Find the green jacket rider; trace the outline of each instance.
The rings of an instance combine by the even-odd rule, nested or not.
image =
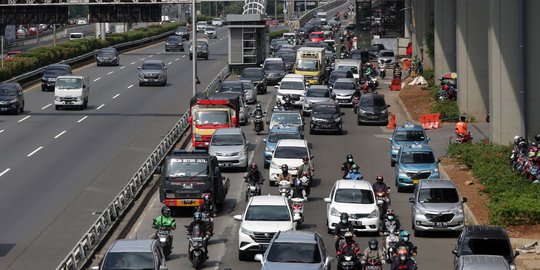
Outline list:
[[[153,219],[153,228],[159,229],[163,227],[169,227],[174,230],[176,229],[176,224],[175,219],[171,217],[171,210],[168,206],[163,206],[161,210],[162,215],[157,217]]]

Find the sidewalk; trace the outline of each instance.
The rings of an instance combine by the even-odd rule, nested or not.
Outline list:
[[[389,112],[395,114],[396,118],[396,126],[403,125],[408,122],[416,124],[420,124],[417,119],[412,119],[411,115],[408,111],[399,97],[400,91],[389,91],[389,86],[390,80],[382,80],[379,92],[385,95],[386,102],[390,105]],[[431,139],[429,144],[433,149],[436,156],[442,156],[446,155],[451,136],[454,136],[454,125],[450,123],[443,123],[441,128],[426,131],[427,135]],[[536,247],[536,252],[521,254],[516,257],[516,268],[526,270],[540,270],[540,247]],[[474,141],[478,142],[490,138],[490,123],[469,123],[469,129],[474,137]],[[513,248],[516,249],[535,241],[540,245],[540,240],[515,238],[511,238]],[[467,206],[465,209],[468,224],[478,224],[473,214]],[[440,164],[442,176],[446,175],[444,168],[444,164]],[[389,69],[386,73],[392,74]]]

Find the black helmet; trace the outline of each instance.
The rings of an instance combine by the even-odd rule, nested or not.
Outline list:
[[[279,100],[277,100],[276,103],[277,106],[280,106],[281,105],[281,101]]]
[[[346,159],[348,162],[352,162],[353,158],[353,155],[352,154],[348,154],[346,157]]]
[[[535,135],[535,140],[538,142],[540,142],[540,134],[536,134],[538,135]]]
[[[370,249],[373,250],[377,249],[378,245],[378,241],[375,239],[373,238],[369,240],[368,244]]]
[[[281,167],[282,171],[282,173],[287,173],[288,171],[288,165],[287,164],[283,164]]]
[[[198,211],[194,213],[194,220],[197,221],[197,222],[202,220],[202,216],[201,212],[198,212]]]
[[[261,105],[259,102],[256,106],[256,109],[259,110],[261,109]]]
[[[161,210],[161,212],[163,216],[167,216],[167,217],[171,216],[171,209],[169,207],[165,206],[163,206]]]
[[[252,163],[250,166],[251,169],[255,171],[256,170],[258,170],[258,165],[256,163]]]
[[[348,213],[341,213],[340,218],[340,222],[343,223],[348,223],[349,221],[349,217]]]

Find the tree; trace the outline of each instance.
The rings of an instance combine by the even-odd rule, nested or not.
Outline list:
[[[241,2],[236,1],[232,2],[226,2],[224,8],[223,13],[226,14],[242,14],[243,12],[243,8],[244,2]]]

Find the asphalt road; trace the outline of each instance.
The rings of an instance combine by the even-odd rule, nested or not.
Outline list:
[[[90,76],[91,86],[88,109],[83,111],[73,110],[55,111],[52,104],[54,93],[42,92],[39,84],[25,90],[26,107],[23,115],[0,115],[0,201],[0,269],[32,269],[38,266],[42,269],[54,269],[97,217],[96,213],[104,209],[158,144],[189,106],[189,99],[192,95],[192,65],[186,52],[164,52],[164,42],[159,43],[120,55],[121,66],[115,67],[96,67],[94,63],[75,70],[75,74]],[[199,62],[200,91],[204,88],[226,64],[227,48],[226,27],[218,30],[218,39],[210,41],[210,60]],[[144,59],[162,59],[167,64],[168,82],[166,87],[138,87],[138,68]]]

